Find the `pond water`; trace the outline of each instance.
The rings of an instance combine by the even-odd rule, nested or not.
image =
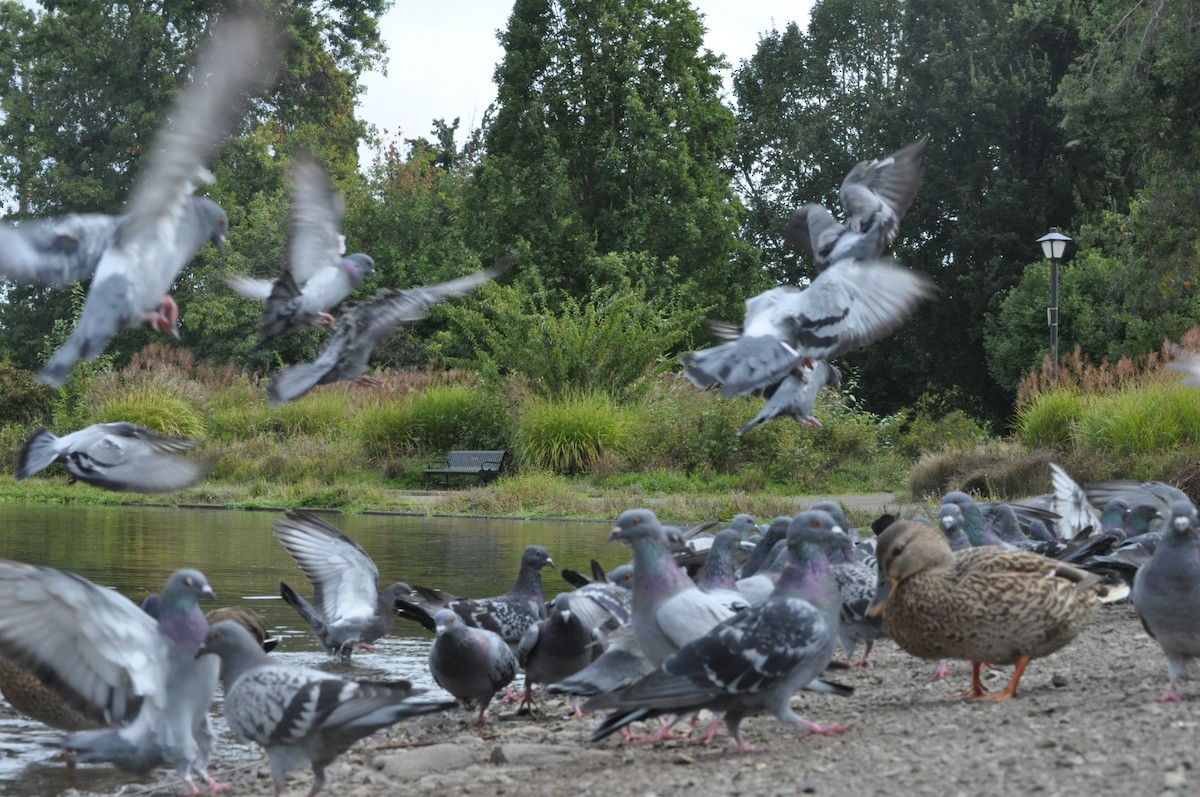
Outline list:
[[[115,589],[138,604],[150,592],[160,592],[169,573],[180,567],[195,567],[204,573],[219,598],[213,605],[248,605],[264,616],[273,636],[282,637],[274,655],[286,662],[369,678],[407,679],[437,691],[427,671],[426,656],[432,635],[415,623],[398,618],[391,635],[375,643],[376,653],[356,651],[352,665],[339,665],[323,653],[305,622],[279,598],[279,581],[284,581],[308,598],[312,588],[289,555],[275,539],[270,527],[282,513],[171,508],[21,505],[0,505],[0,557],[67,570]],[[397,580],[441,588],[459,595],[481,597],[503,593],[514,583],[522,550],[532,542],[545,545],[557,565],[587,573],[593,557],[608,569],[628,560],[627,548],[606,541],[609,524],[589,522],[328,514],[322,516],[358,542],[377,563],[383,586]],[[0,794],[55,795],[69,789],[109,791],[134,780],[107,767],[78,767],[73,774],[54,758],[57,732],[18,716],[0,700]],[[219,773],[225,764],[258,757],[256,749],[236,744],[219,718],[214,724],[220,734],[212,771]],[[549,568],[542,573],[547,597],[570,587]]]

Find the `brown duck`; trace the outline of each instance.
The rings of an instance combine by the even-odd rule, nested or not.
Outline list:
[[[882,614],[884,627],[902,649],[924,659],[964,659],[972,662],[972,685],[961,697],[999,701],[1011,699],[1030,660],[1049,655],[1068,644],[1100,603],[1120,599],[1123,585],[1111,584],[1100,576],[1023,550],[995,547],[971,548],[954,553],[937,527],[918,521],[897,521],[880,536],[878,544],[879,585],[869,613],[873,618]],[[980,669],[984,663],[1017,665],[1004,691],[988,695],[980,682]]]

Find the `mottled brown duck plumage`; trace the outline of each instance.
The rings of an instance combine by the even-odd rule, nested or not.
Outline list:
[[[99,728],[101,725],[70,706],[66,701],[34,675],[19,667],[6,658],[0,657],[0,691],[13,709],[29,717],[59,730],[74,731]]]
[[[972,688],[962,695],[969,698],[1002,700],[1014,697],[1017,683],[1030,660],[1051,654],[1069,643],[1103,599],[1116,589],[1100,576],[1026,551],[996,547],[972,548],[954,553],[937,527],[917,521],[899,521],[887,529],[878,541],[880,583],[871,611],[875,616],[882,612],[884,628],[903,650],[925,659],[963,659],[973,662]],[[1016,664],[1016,672],[1003,692],[988,696],[978,679],[981,664]]]
[[[205,614],[207,622],[211,625],[224,620],[232,620],[243,626],[266,652],[271,652],[278,643],[278,639],[269,637],[265,619],[254,610],[239,606],[218,607]]]

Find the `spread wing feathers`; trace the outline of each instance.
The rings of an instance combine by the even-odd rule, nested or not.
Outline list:
[[[795,210],[783,230],[784,239],[795,251],[822,266],[827,265],[829,257],[835,245],[846,230],[825,207],[815,204],[809,204]]]
[[[506,266],[484,270],[439,284],[406,289],[380,290],[371,300],[360,306],[360,313],[365,312],[366,323],[361,333],[376,346],[398,324],[422,319],[427,315],[429,308],[453,296],[467,292],[502,274]]]
[[[848,216],[848,225],[852,231],[861,233],[873,227],[882,227],[884,245],[890,245],[896,237],[900,221],[913,201],[921,183],[921,156],[927,141],[923,138],[906,146],[886,158],[860,162],[846,176],[841,186],[840,201]]]
[[[35,282],[61,286],[87,279],[92,275],[101,257],[111,243],[120,218],[103,214],[74,214],[55,219],[26,221],[17,226],[0,225],[0,273],[16,281]]]
[[[207,174],[204,165],[221,140],[233,127],[244,107],[239,98],[274,75],[274,48],[263,24],[249,16],[242,16],[219,25],[200,49],[201,53],[188,85],[175,102],[166,127],[157,137],[147,163],[134,185],[128,208],[129,215],[147,218],[169,216],[177,225],[198,178]]]
[[[361,546],[338,529],[313,514],[298,510],[289,512],[273,526],[274,534],[313,585],[314,598],[327,624],[336,624],[345,620],[366,619],[374,616],[378,608],[378,568]]]
[[[288,245],[288,266],[296,282],[302,285],[307,282],[321,269],[337,263],[343,251],[344,241],[339,232],[344,214],[344,200],[334,189],[324,171],[312,156],[306,153],[296,157],[291,172],[292,201],[291,208],[291,226]]]
[[[1054,495],[1051,509],[1061,517],[1051,525],[1059,539],[1070,540],[1078,536],[1084,536],[1090,531],[1097,534],[1103,526],[1098,513],[1089,501],[1087,495],[1062,467],[1050,462],[1051,478]]]
[[[166,701],[167,651],[158,634],[156,622],[127,599],[71,573],[0,559],[0,654],[32,673],[86,717],[102,724],[121,724],[131,721],[146,699],[162,709]]]

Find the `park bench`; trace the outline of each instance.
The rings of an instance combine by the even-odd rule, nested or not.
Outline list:
[[[477,484],[482,485],[499,473],[506,454],[505,450],[452,450],[448,454],[444,465],[425,469],[426,488],[429,488],[434,480],[441,476],[444,486],[449,486],[451,476],[468,476],[477,478]]]

